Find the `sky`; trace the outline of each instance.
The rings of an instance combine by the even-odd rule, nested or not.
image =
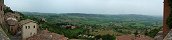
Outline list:
[[[16,11],[27,12],[34,12],[49,13],[81,13],[96,14],[136,14],[149,15],[162,16],[163,14],[163,0],[5,0],[5,5],[9,6],[12,10]]]

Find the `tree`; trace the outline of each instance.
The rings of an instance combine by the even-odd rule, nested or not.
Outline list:
[[[151,37],[155,37],[157,33],[158,33],[160,28],[158,29],[154,29],[149,32],[146,32],[145,35],[147,35]]]
[[[103,36],[100,35],[97,35],[96,37],[95,35],[95,39],[99,39]]]
[[[6,6],[3,8],[4,12],[4,13],[11,12],[13,13],[14,12],[10,9],[11,8]]]
[[[115,40],[116,39],[115,36],[109,35],[110,34],[102,36],[102,39],[105,40]]]
[[[109,35],[102,35],[104,36],[99,35],[95,36],[95,39],[98,40],[96,39],[108,40],[115,40],[116,38],[117,37],[107,34]]]

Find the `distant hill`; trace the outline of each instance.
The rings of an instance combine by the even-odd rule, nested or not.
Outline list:
[[[126,21],[127,22],[133,21],[137,22],[135,21],[144,22],[146,24],[155,23],[156,22],[162,24],[162,17],[150,16],[144,15],[130,14],[125,14],[121,15],[123,14],[119,15],[109,15],[95,14],[91,14],[77,13],[63,13],[59,14],[51,13],[45,13],[31,12],[21,12],[25,15],[31,16],[44,17],[48,19],[55,19],[56,21],[56,19],[60,21],[65,21],[63,20],[68,19],[72,21],[77,21],[75,20],[82,21],[94,21],[99,23],[100,22],[106,22],[104,23],[109,22],[122,22]],[[50,21],[52,20],[47,20]],[[50,17],[52,18],[49,18]],[[60,19],[62,20],[59,20]]]
[[[37,21],[39,23],[40,23],[40,27],[42,29],[48,28],[51,32],[60,33],[58,34],[63,34],[68,37],[71,38],[81,38],[76,36],[80,34],[100,35],[112,34],[116,35],[127,34],[132,34],[136,32],[134,31],[138,31],[142,33],[143,34],[147,35],[151,37],[154,37],[159,30],[161,29],[162,25],[162,17],[154,16],[142,15],[132,14],[128,14],[112,15],[95,14],[73,13],[63,13],[59,14],[53,13],[46,13],[30,12],[22,12],[25,16],[25,18],[27,18]],[[71,25],[79,27],[79,28],[71,30],[60,28],[66,25]],[[44,18],[48,21],[45,23],[41,23],[39,21],[41,18]],[[94,30],[90,31],[89,30],[93,29]],[[108,32],[110,33],[105,33]],[[91,29],[90,28],[91,26]]]

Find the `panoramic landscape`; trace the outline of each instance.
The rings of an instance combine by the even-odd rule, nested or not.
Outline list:
[[[42,0],[11,0],[13,1],[5,0],[1,0],[0,7],[0,25],[1,23],[0,31],[1,35],[0,36],[0,40],[2,39],[3,40],[161,40],[163,39],[162,35],[163,19],[162,13],[163,14],[162,8],[163,3],[161,2],[164,2],[159,0],[157,1],[155,0],[151,1],[147,0],[141,1],[134,0],[130,1],[108,0],[107,1],[103,0],[83,0],[85,1],[76,0],[70,1],[66,0],[62,1],[63,0],[55,0],[38,2]],[[146,4],[149,3],[149,5]]]
[[[69,38],[77,38],[84,39],[82,38],[86,39],[85,38],[87,39],[87,37],[77,37],[80,35],[96,36],[103,36],[110,35],[112,36],[108,36],[111,38],[113,35],[115,39],[116,36],[125,35],[129,35],[127,34],[132,35],[132,34],[135,35],[139,34],[144,35],[146,35],[153,38],[154,37],[155,37],[157,33],[161,30],[162,24],[162,17],[156,16],[139,15],[133,14],[129,14],[113,15],[108,15],[94,14],[90,14],[76,13],[54,14],[45,13],[29,12],[20,12],[22,13],[26,16],[23,18],[27,18],[37,21],[39,23],[40,23],[40,29],[47,29],[45,28],[50,29],[48,30],[56,33],[61,34],[62,34]],[[46,19],[46,22],[45,23],[41,23],[38,21],[42,19],[42,18]],[[77,28],[72,29],[66,28],[66,26],[73,26]],[[109,39],[108,37],[107,39]]]

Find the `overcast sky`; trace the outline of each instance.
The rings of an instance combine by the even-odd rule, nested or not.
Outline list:
[[[163,0],[5,0],[5,5],[6,5],[10,7],[11,7],[12,10],[19,11],[32,12],[36,12],[51,13],[82,13],[97,14],[135,14],[150,15],[155,15],[162,16],[163,14]]]

